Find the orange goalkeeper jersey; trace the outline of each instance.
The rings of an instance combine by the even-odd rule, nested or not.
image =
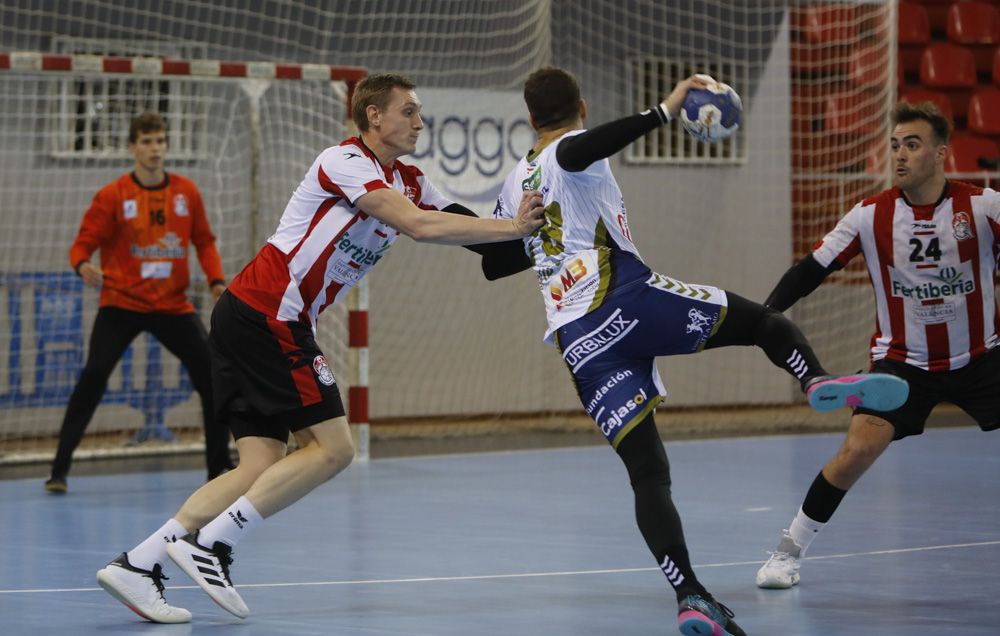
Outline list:
[[[223,269],[200,194],[193,180],[168,172],[163,183],[153,187],[142,186],[129,172],[102,188],[95,196],[83,218],[79,232],[69,251],[70,264],[75,268],[91,257],[94,251],[100,249],[100,265],[104,276],[99,306],[111,306],[138,312],[180,314],[193,312],[195,307],[187,300],[186,291],[189,284],[189,245],[194,245],[201,266],[210,282],[224,282]]]

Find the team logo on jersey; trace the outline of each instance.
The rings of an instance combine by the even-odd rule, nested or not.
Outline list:
[[[335,380],[333,373],[328,364],[326,358],[322,355],[317,355],[313,361],[313,369],[319,381],[326,386],[330,386],[334,384]]]
[[[967,240],[973,238],[972,224],[968,212],[960,211],[953,214],[952,223],[953,233],[956,239],[960,241]]]
[[[180,217],[185,217],[189,214],[187,197],[183,194],[177,194],[174,198],[174,203],[173,208],[176,215]]]
[[[529,164],[527,168],[528,172],[527,178],[522,181],[522,191],[538,190],[541,183],[542,175],[541,167],[535,164]]]
[[[408,185],[404,187],[403,192],[404,196],[414,202],[416,201],[417,191],[414,187]]]
[[[686,333],[690,334],[696,332],[703,335],[705,334],[705,330],[709,327],[712,321],[712,317],[699,310],[696,308],[691,308],[688,313],[688,316],[691,322],[686,327]]]
[[[186,258],[187,254],[180,237],[175,232],[169,232],[152,245],[142,246],[131,244],[130,249],[132,256],[138,259],[179,259]]]
[[[124,219],[133,219],[137,217],[137,205],[135,199],[130,199],[123,202],[123,215]]]
[[[493,213],[493,218],[501,218],[502,211],[504,208],[504,199],[502,195],[500,195],[497,200]]]
[[[900,270],[888,266],[892,297],[910,298],[920,301],[943,299],[949,296],[960,296],[972,293],[976,290],[976,284],[971,267],[971,262],[962,262],[959,267],[944,267],[930,280],[914,280],[902,274]]]
[[[575,284],[589,273],[583,259],[573,259],[566,264],[559,273],[559,279],[556,284],[550,286],[550,295],[557,303],[563,299],[565,292],[569,291]]]

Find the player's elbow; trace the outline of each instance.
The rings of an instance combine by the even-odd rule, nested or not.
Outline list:
[[[428,242],[441,238],[441,234],[433,222],[427,217],[431,216],[423,212],[421,215],[410,218],[396,228],[401,233],[418,242]]]

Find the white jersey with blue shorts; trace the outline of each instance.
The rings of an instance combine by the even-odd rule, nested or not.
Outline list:
[[[724,318],[727,304],[725,291],[708,285],[691,285],[651,271],[642,261],[631,239],[624,201],[607,159],[596,161],[578,173],[562,169],[555,156],[559,142],[585,131],[576,129],[522,159],[505,180],[494,215],[499,218],[513,218],[524,190],[540,190],[544,201],[546,224],[531,236],[524,239],[526,251],[531,258],[545,305],[548,325],[544,340],[557,344],[573,377],[583,406],[613,447],[667,395],[655,365],[655,356],[691,353],[701,350]]]

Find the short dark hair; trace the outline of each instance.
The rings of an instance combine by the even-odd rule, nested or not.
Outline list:
[[[367,107],[374,104],[378,109],[383,110],[388,106],[393,88],[401,88],[405,90],[413,90],[417,84],[410,78],[400,74],[386,73],[380,73],[367,76],[359,82],[355,88],[352,100],[352,118],[359,131],[367,131],[369,127],[367,115]]]
[[[893,126],[903,123],[907,123],[920,120],[928,122],[932,128],[939,144],[944,145],[948,144],[952,130],[952,125],[933,102],[925,101],[917,104],[901,101],[894,108],[891,115],[891,119]]]
[[[166,120],[160,115],[156,113],[147,111],[140,114],[135,117],[130,124],[128,140],[129,144],[135,143],[140,135],[149,133],[160,132],[166,132],[168,128]]]
[[[523,92],[524,100],[537,128],[551,128],[574,121],[579,115],[580,88],[576,78],[568,71],[555,67],[543,67],[531,73],[525,82]]]

